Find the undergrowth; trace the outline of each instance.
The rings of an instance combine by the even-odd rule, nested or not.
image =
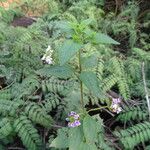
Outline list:
[[[137,1],[131,1],[122,4],[117,12],[112,11],[104,12],[108,2],[104,0],[99,1],[95,0],[94,1],[84,0],[83,1],[75,0],[71,1],[67,0],[48,0],[44,1],[22,0],[20,3],[15,3],[7,10],[0,5],[0,120],[0,150],[20,148],[31,150],[46,150],[50,149],[54,150],[58,149],[81,150],[87,149],[92,150],[108,150],[123,149],[127,150],[140,149],[149,149],[150,129],[149,114],[150,116],[149,103],[150,81],[149,72],[150,74],[150,55],[149,48],[150,48],[148,31],[150,14],[148,13],[141,19],[141,7]],[[12,21],[26,14],[38,16],[33,24],[26,28],[17,26],[16,28],[11,25]],[[68,127],[66,119],[69,112],[77,112],[79,125],[73,128],[69,127],[70,123],[74,123],[69,115]],[[113,99],[117,99],[121,100],[119,108],[121,109],[119,113],[113,107]],[[0,1],[1,5],[4,2]]]

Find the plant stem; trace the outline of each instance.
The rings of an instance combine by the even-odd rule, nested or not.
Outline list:
[[[83,94],[83,84],[81,80],[80,81],[80,97],[81,95],[80,99],[82,108],[84,111],[84,107]],[[81,58],[81,48],[79,51],[79,57],[78,55],[79,61],[79,73],[83,72],[82,71]]]
[[[92,112],[90,111],[95,111],[100,110],[106,108],[108,108],[108,106],[101,106],[103,107],[93,108],[95,109],[91,109],[86,113]]]

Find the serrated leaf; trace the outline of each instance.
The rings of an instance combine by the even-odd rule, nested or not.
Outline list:
[[[59,48],[58,53],[59,57],[59,61],[60,65],[63,65],[71,59],[79,50],[80,48],[81,50],[82,44],[77,43],[72,40],[67,40],[63,43],[62,47]]]
[[[97,140],[97,125],[96,120],[91,117],[91,116],[88,115],[84,118],[83,123],[83,129],[84,135],[86,139],[87,143],[95,143]]]
[[[74,72],[72,68],[68,65],[60,66],[57,65],[53,66],[47,66],[35,72],[39,75],[48,77],[53,76],[54,76],[62,78],[66,78],[71,77]]]
[[[107,35],[100,33],[96,33],[94,37],[94,43],[99,44],[116,44],[116,45],[120,44],[120,43],[116,41]]]
[[[82,71],[79,77],[81,81],[85,84],[88,89],[92,91],[95,96],[100,97],[101,96],[100,92],[101,93],[100,91],[99,84],[96,74],[95,74],[92,72],[88,71],[84,71],[83,73]]]

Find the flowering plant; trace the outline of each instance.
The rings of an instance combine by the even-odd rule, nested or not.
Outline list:
[[[78,66],[74,73],[79,81],[80,91],[80,104],[81,108],[79,110],[81,111],[82,117],[78,116],[80,115],[73,111],[71,111],[65,121],[68,121],[68,125],[69,129],[68,129],[66,134],[64,133],[59,136],[55,138],[50,147],[61,148],[66,148],[68,147],[73,150],[75,149],[79,149],[80,150],[85,149],[89,147],[93,150],[100,148],[98,147],[100,138],[98,135],[101,131],[102,122],[98,123],[95,119],[88,115],[89,112],[102,109],[101,107],[87,111],[86,110],[85,106],[84,87],[85,86],[89,89],[92,95],[98,98],[101,98],[101,93],[99,85],[99,80],[96,75],[94,71],[90,71],[86,70],[86,65],[82,63],[84,63],[83,56],[83,52],[87,54],[86,47],[87,43],[89,43],[94,46],[101,43],[106,44],[117,44],[119,43],[106,35],[92,31],[88,26],[90,24],[91,20],[85,20],[80,23],[77,22],[65,23],[69,26],[65,26],[67,38],[66,39],[62,45],[58,50],[58,56],[59,64],[61,67],[65,66],[77,53],[78,65]],[[57,145],[62,138],[65,139],[68,144],[66,147],[64,147],[64,144],[60,146],[61,145]],[[62,72],[67,75],[68,69],[63,69],[63,72],[61,68],[61,70],[56,72],[58,76],[58,72],[62,74]],[[86,58],[86,63],[90,64],[89,57]],[[76,145],[74,148],[74,141],[76,141]],[[117,107],[117,112],[119,112],[119,110]],[[70,38],[68,40],[68,34]],[[98,120],[100,120],[99,117],[98,115]],[[83,66],[85,66],[84,70]],[[78,139],[75,138],[78,137]],[[63,136],[66,135],[65,137]],[[85,138],[86,140],[83,139]]]
[[[121,103],[121,99],[119,98],[112,98],[112,103],[110,107],[110,109],[114,112],[118,114],[119,113],[123,110],[122,109],[119,104]]]
[[[41,59],[43,61],[48,64],[53,64],[52,53],[53,55],[53,50],[52,50],[50,45],[48,45],[48,49],[47,47],[46,52]]]
[[[75,113],[77,112],[72,111],[68,114],[68,118],[66,118],[66,121],[68,121],[68,127],[76,127],[81,125],[79,118],[79,114]]]

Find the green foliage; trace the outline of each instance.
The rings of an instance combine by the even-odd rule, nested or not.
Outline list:
[[[51,127],[51,126],[53,122],[52,118],[43,110],[42,111],[42,107],[41,109],[40,106],[35,103],[31,102],[33,103],[27,104],[26,108],[25,106],[25,111],[29,119],[30,119],[34,122],[39,124],[45,127]]]
[[[88,72],[84,71],[86,72],[81,72],[80,76],[80,80],[85,84],[88,89],[92,91],[95,96],[100,97],[101,95],[100,94],[100,90],[97,77],[96,76],[93,72]]]
[[[141,3],[138,5],[135,1],[122,3],[118,4],[112,1],[108,2],[103,0],[81,0],[62,0],[39,0],[35,1],[31,0],[21,0],[20,3],[16,3],[7,10],[0,7],[0,104],[0,149],[10,149],[15,147],[24,147],[28,150],[55,149],[84,150],[93,150],[134,149],[134,147],[140,149],[149,148],[149,128],[148,115],[147,107],[145,107],[145,94],[141,66],[143,61],[145,64],[145,73],[148,95],[150,91],[150,76],[149,78],[150,69],[149,60],[150,62],[148,29],[149,25],[149,15],[144,13],[144,17],[140,17],[146,4],[141,8]],[[26,28],[20,27],[12,27],[11,23],[14,17],[22,15],[20,12],[31,15],[39,16],[34,23]],[[74,128],[70,128],[66,127],[65,119],[69,111],[74,111],[79,112],[81,125]],[[114,111],[108,107],[112,104],[112,98],[120,97],[121,101],[122,112],[115,117],[110,117],[115,115]],[[52,59],[53,64],[44,64],[47,62],[41,59],[47,50],[48,45],[53,49]],[[116,7],[116,12],[109,11],[114,4]],[[114,137],[112,133],[114,129],[122,129],[114,132]],[[84,108],[80,103],[83,98]],[[143,124],[138,122],[143,120]],[[117,124],[113,123],[117,120]],[[113,38],[109,37],[110,34]]]
[[[108,71],[112,74],[107,77],[103,79],[103,91],[107,91],[111,89],[113,86],[117,85],[120,93],[123,97],[123,98],[127,100],[128,99],[130,98],[130,95],[128,83],[127,79],[128,80],[127,76],[125,72],[124,66],[121,60],[115,57],[113,57],[109,62],[110,64],[108,68]]]
[[[110,44],[120,44],[108,36],[104,34],[98,33],[100,34],[96,34],[95,37],[95,42],[97,43]]]
[[[0,140],[2,140],[6,138],[6,137],[10,135],[13,130],[12,125],[9,118],[2,118],[0,124]]]
[[[150,123],[146,121],[145,122],[137,124],[134,126],[128,128],[128,129],[117,131],[114,133],[119,139],[120,141],[123,145],[125,149],[132,149],[138,144],[142,142],[145,142],[149,140],[150,138],[150,133],[149,135],[150,129]]]
[[[49,112],[56,108],[61,102],[61,98],[55,93],[56,94],[52,93],[47,93],[49,94],[45,95],[45,98],[42,104],[42,108],[43,106],[44,108],[47,112]]]
[[[58,134],[56,138],[54,139],[50,145],[50,147],[53,147],[61,149],[62,148],[68,148],[73,150],[77,149],[81,150],[86,149],[91,150],[95,150],[100,149],[98,148],[104,149],[105,141],[103,136],[101,135],[105,134],[103,132],[103,128],[102,121],[98,116],[99,120],[94,119],[90,116],[88,115],[84,117],[83,121],[83,125],[79,126],[79,127],[67,129],[68,128],[63,128],[58,130]],[[108,146],[107,144],[107,148],[110,149],[112,149]],[[91,129],[92,127],[92,131]]]
[[[136,107],[129,107],[128,109],[128,107],[124,109],[122,113],[118,115],[117,120],[119,120],[125,123],[129,122],[127,121],[135,120],[139,120],[137,121],[142,120],[146,120],[148,117],[148,113],[146,109],[147,108],[143,108],[138,106]]]
[[[0,20],[4,21],[6,23],[11,23],[13,20],[15,16],[17,16],[21,15],[21,13],[14,11],[16,10],[10,9],[6,10],[4,7],[0,6]]]
[[[118,81],[118,77],[114,74],[113,74],[109,76],[103,80],[103,90],[106,91],[110,90],[117,82]]]
[[[80,44],[72,42],[74,41],[68,40],[66,41],[65,41],[62,47],[60,47],[59,51],[58,49],[59,57],[60,65],[64,65],[65,63],[69,61],[69,59],[70,59],[78,52],[76,51],[80,51],[78,50],[83,46]]]
[[[53,76],[51,76],[51,77],[47,79],[42,81],[42,88],[43,92],[51,92],[58,93],[62,95],[66,95],[71,91],[74,84],[74,81],[71,79],[60,79]]]
[[[129,1],[127,5],[123,5],[123,6],[120,13],[116,16],[116,14],[111,12],[112,13],[108,13],[106,18],[102,20],[99,24],[100,28],[106,32],[109,33],[111,32],[112,33],[115,35],[119,35],[119,36],[127,39],[129,44],[127,47],[132,48],[134,47],[138,40],[138,26],[139,26],[137,21],[139,12],[139,7],[136,2],[132,1],[133,2]],[[120,42],[121,40],[120,38],[120,40],[118,39]]]
[[[13,116],[17,115],[16,114],[16,112],[19,108],[19,105],[20,107],[22,103],[21,102],[13,101],[8,100],[0,99],[0,113],[5,116],[6,115],[10,114],[8,115]]]
[[[141,49],[137,48],[133,48],[133,53],[134,53],[143,60],[145,60],[150,61],[150,53],[148,52],[146,52]]]
[[[26,145],[27,149],[32,150],[38,150],[42,149],[43,145],[40,137],[37,131],[34,127],[31,122],[26,116],[22,115],[17,119],[16,119],[13,126],[14,126],[15,132],[17,132],[19,137],[20,137],[25,147]]]
[[[73,69],[69,66],[67,65],[63,66],[59,66],[55,65],[57,66],[46,66],[46,67],[41,69],[37,71],[36,70],[37,74],[39,74],[41,76],[50,77],[51,76],[55,76],[59,78],[67,78],[71,77],[73,73]]]

